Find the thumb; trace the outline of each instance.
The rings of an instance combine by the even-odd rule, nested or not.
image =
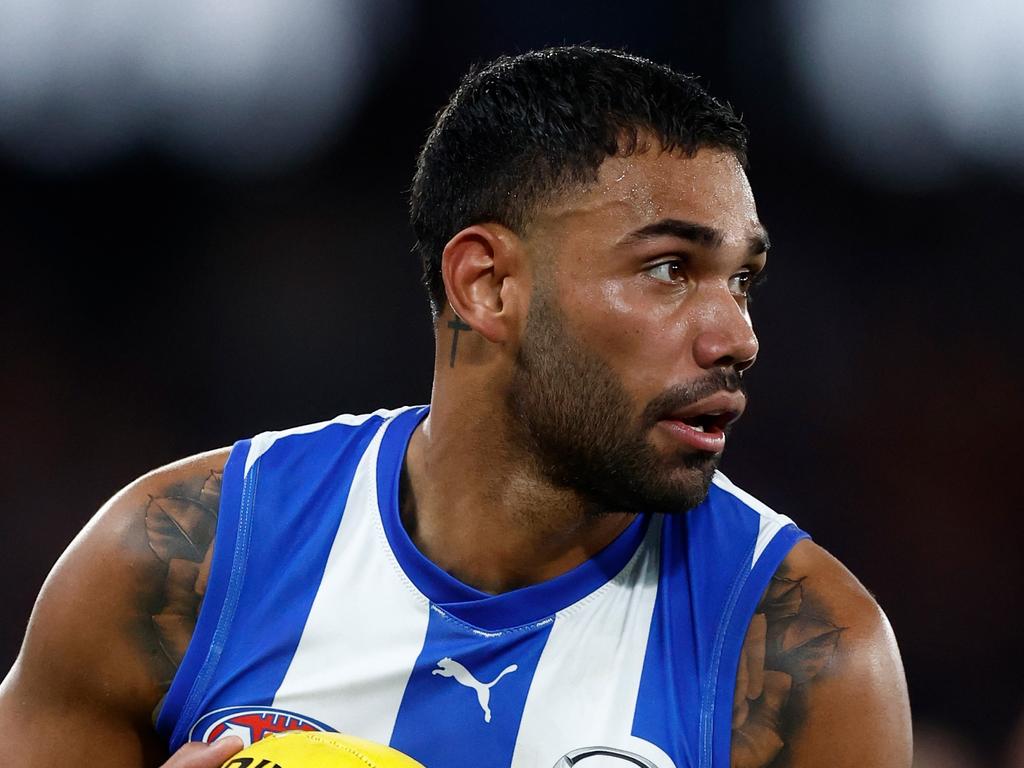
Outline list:
[[[244,745],[241,739],[236,736],[230,736],[212,744],[190,743],[185,745],[174,754],[161,768],[219,768],[230,757],[242,749]]]

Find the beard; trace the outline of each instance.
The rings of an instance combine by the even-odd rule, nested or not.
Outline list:
[[[705,500],[721,454],[678,450],[666,455],[656,449],[647,437],[658,422],[677,410],[720,391],[740,391],[740,377],[733,368],[716,368],[701,378],[668,389],[649,402],[639,415],[622,383],[609,366],[570,334],[559,306],[541,291],[536,291],[528,313],[526,329],[508,391],[507,407],[512,417],[513,439],[535,459],[538,472],[555,486],[576,491],[591,513],[628,512],[686,512]]]

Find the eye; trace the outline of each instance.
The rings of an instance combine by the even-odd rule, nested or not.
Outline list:
[[[750,299],[750,295],[753,288],[765,280],[765,275],[764,271],[755,272],[749,271],[744,271],[731,277],[729,283],[729,289],[732,294],[739,297]]]
[[[653,265],[646,270],[649,275],[660,281],[668,283],[677,283],[684,278],[683,265],[679,260],[672,260]]]

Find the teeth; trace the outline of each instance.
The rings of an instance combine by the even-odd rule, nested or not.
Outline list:
[[[698,424],[696,425],[692,425],[693,429],[700,432],[704,432],[705,431],[703,426]]]

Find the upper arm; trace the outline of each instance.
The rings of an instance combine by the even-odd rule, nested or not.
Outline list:
[[[220,477],[228,452],[224,449],[187,460],[142,477],[108,502],[70,545],[54,567],[38,597],[20,655],[0,688],[0,737],[14,763],[28,767],[55,764],[73,741],[78,757],[117,767],[157,763],[164,751],[153,732],[151,716],[170,683],[190,639],[205,586],[219,505]]]
[[[827,765],[837,768],[909,768],[911,761],[911,725],[906,683],[897,645],[888,621],[874,599],[838,561],[811,541],[798,542],[773,578],[752,619],[740,659],[733,713],[732,768],[800,768]]]

